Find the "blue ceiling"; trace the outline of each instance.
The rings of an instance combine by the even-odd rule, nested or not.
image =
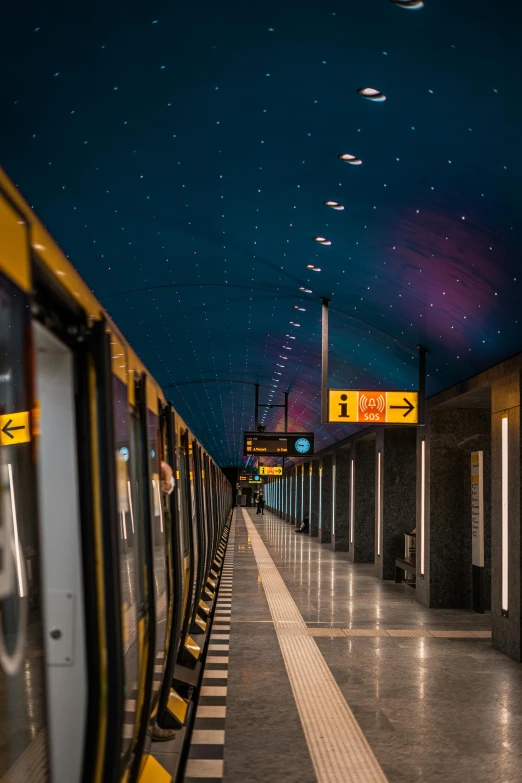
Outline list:
[[[254,382],[262,383],[262,401],[282,402],[282,390],[290,391],[290,429],[316,430],[316,449],[347,436],[350,427],[319,424],[320,296],[331,298],[330,386],[360,388],[416,388],[418,343],[428,348],[428,394],[432,394],[521,350],[520,200],[521,158],[519,153],[521,48],[517,40],[522,20],[520,4],[468,0],[427,0],[419,11],[389,1],[272,0],[256,5],[242,2],[138,3],[133,0],[97,6],[59,2],[10,8],[5,19],[1,163],[24,193],[191,427],[221,465],[242,463],[242,430],[253,427]],[[370,102],[356,90],[376,87],[387,100]],[[282,412],[277,408],[264,419],[269,428],[282,426]],[[347,152],[363,160],[358,167],[337,158]],[[340,212],[323,205],[329,199],[345,206]],[[330,246],[313,242],[316,235],[332,241]]]

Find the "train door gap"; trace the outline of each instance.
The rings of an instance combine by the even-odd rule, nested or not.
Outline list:
[[[87,698],[86,654],[84,629],[79,496],[74,385],[74,353],[60,340],[40,323],[32,322],[36,365],[36,397],[39,403],[38,446],[37,468],[42,548],[42,575],[44,603],[44,630],[51,768],[53,783],[67,783],[81,780]]]

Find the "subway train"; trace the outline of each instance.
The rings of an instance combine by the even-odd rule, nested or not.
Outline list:
[[[87,286],[2,170],[0,174],[0,783],[104,783],[180,779],[193,720],[231,520],[232,489],[228,480],[180,417]],[[169,738],[170,770],[157,760],[151,749],[163,749],[157,738]]]

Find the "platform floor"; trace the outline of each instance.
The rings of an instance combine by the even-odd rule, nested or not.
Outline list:
[[[233,783],[318,783],[387,781],[391,783],[443,781],[447,783],[514,783],[522,780],[522,667],[491,647],[489,616],[463,612],[427,609],[415,602],[415,592],[408,586],[377,580],[370,565],[350,564],[345,553],[335,552],[315,539],[296,534],[291,526],[270,513],[258,517],[252,510],[236,509],[227,560],[226,582],[222,583],[208,666],[218,670],[219,692],[205,689],[201,728],[191,749],[185,780]],[[213,728],[209,707],[219,707]]]

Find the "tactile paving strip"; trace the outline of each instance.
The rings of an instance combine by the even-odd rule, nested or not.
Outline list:
[[[225,727],[229,658],[230,618],[232,594],[235,527],[233,521],[224,559],[215,612],[211,632],[199,700],[184,778],[184,783],[216,783],[223,779],[224,765]],[[225,611],[227,616],[222,616]]]
[[[271,613],[296,704],[316,774],[319,783],[384,783],[386,778],[313,638],[308,635],[308,630],[300,613],[255,526],[246,510],[242,509],[245,521]],[[292,633],[292,628],[305,630],[305,634]]]

